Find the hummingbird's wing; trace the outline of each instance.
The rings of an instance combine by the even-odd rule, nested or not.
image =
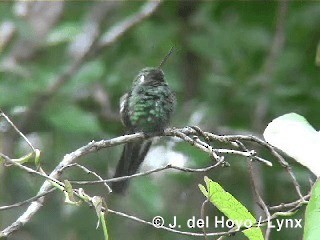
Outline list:
[[[129,130],[131,129],[131,125],[130,120],[128,114],[128,100],[131,94],[131,92],[129,92],[125,94],[120,98],[120,115],[122,124],[126,127],[127,130]]]

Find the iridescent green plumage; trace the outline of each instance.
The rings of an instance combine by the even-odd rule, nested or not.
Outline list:
[[[120,107],[121,118],[123,123],[127,129],[127,133],[144,132],[147,134],[152,134],[161,133],[169,123],[175,107],[176,101],[174,93],[171,90],[165,80],[163,71],[158,68],[146,68],[141,70],[133,82],[133,85],[131,90],[121,98]],[[149,149],[152,141],[143,141],[130,143],[126,144],[116,171],[115,177],[130,175],[134,174],[138,169]],[[123,192],[127,185],[127,181],[113,183],[112,189],[116,192]]]

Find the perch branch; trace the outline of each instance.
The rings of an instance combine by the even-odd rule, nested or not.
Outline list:
[[[58,180],[65,169],[75,164],[78,159],[90,153],[99,151],[100,149],[107,148],[134,141],[142,140],[149,138],[143,133],[137,133],[118,137],[109,140],[93,141],[82,147],[66,155],[49,176],[26,167],[22,165],[18,165],[13,161],[12,163],[21,168],[22,170],[34,173],[47,179],[41,187],[37,195],[43,194],[49,191],[52,187],[52,181],[62,185]],[[215,168],[225,161],[223,157],[218,155],[215,157],[216,163],[205,168],[195,169],[169,165],[146,172],[123,177],[103,180],[102,178],[97,181],[73,182],[74,183],[84,184],[105,183],[115,181],[119,181],[130,178],[147,175],[156,172],[163,171],[167,169],[174,169],[186,172],[205,172]],[[163,136],[178,137],[200,150],[205,152],[212,156],[213,149],[206,147],[207,143],[200,140],[201,135],[193,129],[188,127],[189,128],[175,129],[166,129]],[[1,231],[0,236],[8,236],[18,229],[30,220],[33,216],[41,207],[44,200],[44,196],[41,196],[31,203],[25,212],[13,223],[5,229]],[[278,157],[281,157],[272,147],[263,141],[255,137],[251,136],[232,135],[228,136],[220,136],[205,132],[206,137],[209,142],[214,140],[228,143],[233,146],[237,146],[236,142],[242,140],[255,142],[266,147]],[[196,233],[182,232],[172,228],[161,227],[162,229],[181,234],[193,236],[204,236],[204,233]],[[230,151],[230,153],[238,154],[244,156],[250,160],[255,156],[251,154],[247,155],[243,154],[251,151],[246,149],[239,154],[239,151]],[[114,211],[109,210],[109,212],[139,221],[138,218]],[[230,231],[226,232],[214,233],[206,233],[206,236],[214,236],[229,235]],[[293,203],[293,209],[297,208],[303,203],[301,201],[295,205]],[[288,166],[288,163],[284,162],[284,166]],[[153,223],[147,222],[148,226]],[[220,153],[217,150],[215,154]],[[227,151],[221,151],[225,153]],[[10,162],[7,158],[6,160]]]

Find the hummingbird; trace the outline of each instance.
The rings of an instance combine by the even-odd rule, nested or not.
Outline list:
[[[170,51],[161,62],[159,67],[147,67],[141,70],[133,81],[131,89],[120,99],[120,112],[121,120],[126,129],[126,134],[132,134],[138,132],[143,132],[148,136],[152,136],[163,133],[164,129],[168,126],[176,105],[176,98],[174,93],[167,84],[163,70],[161,69],[163,65],[172,52],[173,48]],[[136,173],[148,152],[152,143],[151,139],[150,139],[126,143],[123,150],[122,154],[116,169],[114,177],[128,176]],[[114,192],[123,194],[128,186],[129,179],[122,181],[114,182],[111,187]]]

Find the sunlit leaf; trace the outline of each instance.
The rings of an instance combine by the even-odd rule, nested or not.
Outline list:
[[[293,158],[301,164],[305,166],[315,174],[318,176],[320,175],[319,153],[320,149],[320,135],[308,122],[304,117],[299,115],[295,113],[290,113],[279,117],[270,122],[264,132],[264,137],[267,142],[281,150]]]
[[[206,184],[206,188],[200,184],[199,187],[205,196],[223,213],[230,219],[232,220],[238,229],[242,227],[252,226],[256,223],[256,219],[253,216],[247,209],[244,205],[243,205],[235,198],[229,193],[224,190],[218,183],[213,181],[207,177],[204,178]],[[251,240],[262,240],[263,236],[260,228],[256,227],[252,227],[243,231],[244,234]]]
[[[320,235],[320,221],[319,223],[320,215],[320,179],[318,179],[312,188],[311,197],[306,209],[305,218],[304,235],[303,239],[306,240],[318,240]]]
[[[64,180],[65,190],[64,188],[65,196],[65,202],[70,204],[79,205],[80,205],[81,202],[80,201],[76,201],[76,200],[73,193],[73,189],[71,184],[68,180]]]
[[[34,154],[33,152],[31,153],[30,153],[21,157],[16,159],[11,159],[14,161],[18,163],[23,164],[31,161],[34,159],[32,158]]]

